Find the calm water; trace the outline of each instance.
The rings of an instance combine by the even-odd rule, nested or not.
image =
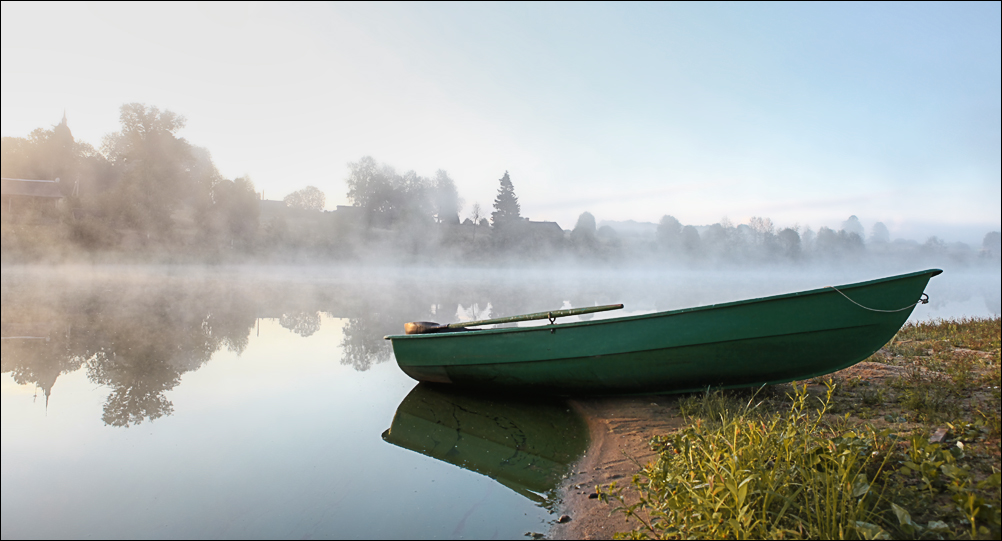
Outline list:
[[[554,516],[559,478],[588,444],[584,421],[564,401],[475,396],[418,386],[397,368],[383,335],[400,332],[404,321],[452,321],[623,301],[628,310],[594,317],[609,317],[728,301],[873,278],[894,273],[868,271],[784,272],[532,271],[340,269],[206,269],[176,268],[8,268],[2,274],[2,373],[0,377],[2,537],[195,537],[520,538],[527,532],[546,532]],[[1000,311],[1000,269],[949,271],[929,284],[930,304],[917,308],[912,319],[995,315]]]

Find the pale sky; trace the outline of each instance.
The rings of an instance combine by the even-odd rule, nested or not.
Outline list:
[[[309,184],[325,191],[329,208],[345,203],[347,164],[367,154],[398,169],[432,177],[438,168],[448,171],[466,202],[463,218],[474,201],[489,210],[503,172],[509,171],[525,216],[571,228],[583,210],[600,220],[657,221],[666,213],[694,225],[764,216],[783,226],[837,227],[853,213],[868,227],[882,220],[894,235],[922,241],[933,233],[947,240],[979,244],[986,231],[1002,229],[1002,31],[1000,4],[788,4],[343,4],[59,4],[2,2],[1,135],[18,137],[59,122],[65,108],[73,136],[98,147],[103,136],[118,129],[118,108],[126,102],[141,102],[184,115],[189,122],[180,135],[210,151],[223,176],[249,175],[267,199],[278,199]]]

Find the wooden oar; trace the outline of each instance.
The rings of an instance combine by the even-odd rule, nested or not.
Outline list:
[[[548,319],[553,324],[556,318],[620,309],[624,307],[623,304],[610,305],[573,309],[559,310],[507,317],[442,325],[432,322],[410,322],[405,324],[405,334],[421,334],[464,330],[469,327],[473,327],[496,324],[511,323],[524,321]]]

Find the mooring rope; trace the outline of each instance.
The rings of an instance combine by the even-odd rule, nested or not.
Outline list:
[[[892,310],[884,310],[871,308],[863,305],[852,299],[837,288],[833,286],[826,286],[826,288],[831,288],[840,294],[854,304],[866,310],[875,312],[886,313],[894,313],[908,310],[920,304],[928,304],[929,298],[927,294],[923,293],[921,297],[917,302],[903,308]]]

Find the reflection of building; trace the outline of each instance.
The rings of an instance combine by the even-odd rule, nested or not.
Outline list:
[[[58,377],[68,369],[76,369],[72,364],[68,367],[59,354],[53,352],[49,344],[52,334],[52,324],[26,324],[4,323],[0,327],[0,341],[3,345],[3,373],[11,372],[14,380],[19,384],[33,384],[43,392],[46,408],[54,385]]]

